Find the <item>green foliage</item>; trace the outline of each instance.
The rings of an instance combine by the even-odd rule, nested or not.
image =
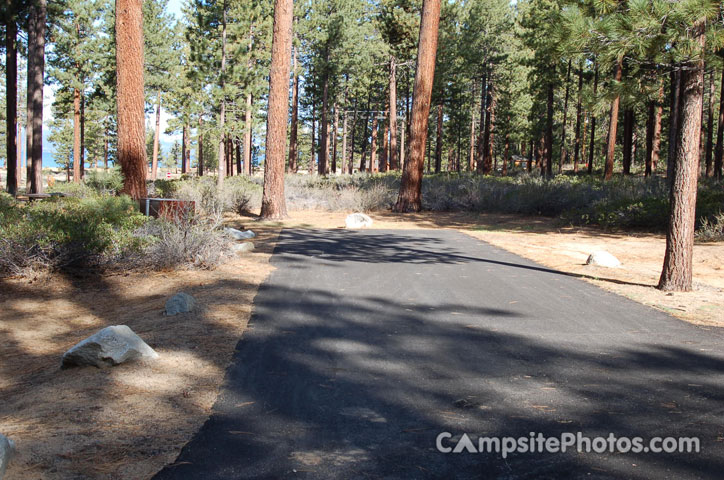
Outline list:
[[[128,197],[117,197],[96,195],[83,198],[67,197],[35,202],[25,205],[9,204],[4,197],[0,205],[0,273],[20,274],[29,269],[44,269],[55,270],[61,268],[100,264],[143,247],[143,241],[131,233],[145,222],[145,218],[138,211],[137,205]]]

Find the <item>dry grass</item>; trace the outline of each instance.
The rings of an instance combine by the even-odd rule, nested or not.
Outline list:
[[[258,287],[271,271],[269,259],[279,229],[258,225],[257,251],[235,259],[213,271],[182,271],[90,277],[68,275],[31,280],[2,280],[0,311],[0,431],[17,441],[18,455],[10,465],[6,479],[102,478],[107,479],[147,478],[176,457],[180,448],[205,421],[215,400],[230,357],[247,324]],[[109,369],[88,368],[60,370],[60,357],[65,350],[104,326],[126,323],[160,353],[160,361],[146,364],[132,363]],[[196,312],[172,317],[162,316],[165,300],[179,290],[194,295],[200,305]]]

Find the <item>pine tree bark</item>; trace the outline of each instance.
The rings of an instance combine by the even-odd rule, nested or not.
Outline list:
[[[581,157],[581,128],[582,106],[582,97],[583,77],[582,66],[578,73],[578,88],[576,110],[576,117],[574,147],[574,163],[573,161],[574,172],[577,173],[579,161]]]
[[[187,140],[187,129],[185,124],[182,129],[182,138],[181,173],[182,175],[186,173],[186,152],[188,143]]]
[[[471,107],[470,111],[471,121],[470,129],[469,146],[468,171],[473,172],[475,167],[475,100],[475,82],[472,83],[471,90]]]
[[[384,123],[382,146],[380,154],[379,167],[379,172],[385,172],[389,170],[388,162],[389,156],[389,121]],[[388,106],[388,112],[389,110],[389,104]]]
[[[623,151],[623,175],[631,175],[631,170],[633,158],[633,139],[635,118],[633,109],[628,108],[624,110],[624,128]]]
[[[116,0],[116,17],[115,21],[116,41],[118,123],[118,158],[124,178],[124,185],[122,192],[129,195],[135,200],[146,196],[146,176],[147,164],[145,147],[144,102],[144,56],[142,0]]]
[[[714,177],[713,152],[713,133],[715,126],[715,117],[714,104],[716,92],[714,79],[715,77],[715,69],[713,69],[710,75],[709,92],[708,115],[708,122],[706,138],[705,163],[705,174],[707,178]]]
[[[31,15],[31,22],[34,26],[32,37],[29,33],[28,42],[29,58],[33,57],[33,64],[32,75],[28,74],[28,93],[29,97],[28,112],[33,113],[28,122],[28,127],[32,133],[27,148],[30,159],[30,193],[43,193],[42,162],[43,107],[45,36],[47,13],[47,0],[37,0]]]
[[[547,93],[547,114],[545,136],[544,154],[545,160],[545,176],[550,179],[553,175],[552,171],[553,143],[553,119],[554,97],[554,86],[552,82],[548,84]]]
[[[85,94],[82,89],[80,100],[80,167],[81,179],[85,178],[85,151],[86,153],[85,144]]]
[[[389,141],[389,165],[391,170],[399,170],[397,151],[397,93],[396,70],[396,57],[391,54],[390,59],[389,86],[389,114],[388,119]]]
[[[336,175],[337,171],[337,155],[338,139],[339,117],[338,105],[335,103],[333,107],[334,111],[334,116],[332,138],[332,149],[331,172],[332,174]]]
[[[26,177],[26,192],[31,194],[30,186],[30,182],[32,174],[31,162],[33,113],[32,102],[32,85],[34,73],[34,56],[32,53],[31,39],[34,38],[34,15],[32,11],[28,14],[27,47],[26,76],[27,83],[26,87],[26,144],[26,169],[25,173]],[[23,132],[21,127],[20,132]]]
[[[377,152],[378,124],[378,120],[377,115],[373,115],[371,134],[370,157],[370,172],[375,174],[378,170],[377,159]]]
[[[440,17],[440,0],[423,0],[422,13],[418,46],[418,51],[413,98],[410,146],[410,156],[404,167],[403,175],[398,198],[393,210],[397,212],[417,212],[421,210],[421,191],[424,155],[427,137],[430,105],[438,40],[438,29]]]
[[[494,173],[494,165],[495,121],[497,98],[495,86],[494,82],[490,81],[489,83],[488,94],[489,102],[487,111],[485,141],[485,149],[483,174],[489,174]]]
[[[704,64],[702,59],[695,64],[689,66],[681,71],[678,141],[676,147],[676,162],[670,196],[670,212],[664,263],[658,287],[665,291],[690,291],[692,287],[692,267],[698,170],[700,154],[701,116],[700,112],[703,106],[704,84]],[[705,39],[703,22],[697,22],[693,29],[695,38],[703,51]]]
[[[81,157],[80,152],[81,148],[80,129],[80,90],[74,87],[73,94],[73,109],[74,113],[73,124],[73,182],[78,184],[81,180]]]
[[[592,111],[591,116],[591,121],[589,153],[587,169],[588,174],[592,176],[593,170],[593,163],[595,151],[596,118]],[[599,71],[597,63],[594,67],[595,71],[594,78],[594,89],[593,87],[594,98],[597,94],[599,77]]]
[[[487,114],[486,116],[487,106],[487,101],[488,97],[487,93],[488,85],[487,73],[483,75],[481,82],[480,107],[479,132],[478,133],[476,159],[476,170],[482,173],[484,169],[484,158],[486,151],[485,134],[487,130],[486,127]]]
[[[159,89],[157,93],[156,112],[155,122],[154,141],[153,146],[152,167],[151,178],[154,182],[157,179],[158,161],[159,144],[161,111],[160,112],[161,104],[161,92]]]
[[[235,151],[236,163],[237,175],[242,175],[244,172],[242,164],[241,141],[237,136],[234,140]]]
[[[197,171],[199,177],[203,176],[205,167],[204,164],[203,138],[202,128],[203,122],[202,115],[199,115],[198,124],[198,160]]]
[[[316,105],[314,97],[312,103],[311,131],[310,152],[310,156],[308,170],[309,175],[313,175],[315,163],[316,143]]]
[[[299,94],[299,76],[297,70],[297,50],[295,46],[293,53],[293,73],[292,96],[292,110],[291,115],[290,138],[288,166],[288,172],[297,173],[298,165],[297,159],[298,153],[298,116]]]
[[[674,170],[676,162],[677,147],[679,126],[680,87],[681,81],[681,72],[675,71],[670,73],[671,87],[670,107],[669,120],[669,144],[667,162],[667,179],[670,185],[674,175]]]
[[[502,176],[506,176],[508,172],[508,163],[510,159],[509,155],[510,153],[510,135],[509,130],[506,130],[505,136],[504,153],[504,157],[502,169]],[[509,118],[507,123],[509,124]]]
[[[225,136],[224,131],[225,125],[226,103],[225,93],[226,73],[226,54],[227,32],[227,1],[223,0],[222,5],[222,29],[221,52],[220,84],[221,92],[221,100],[219,120],[219,130],[221,133],[219,143],[217,185],[218,189],[222,187],[226,175],[225,154]]]
[[[320,149],[318,159],[318,175],[325,175],[328,169],[328,150],[327,146],[328,142],[328,100],[329,78],[326,67],[325,67],[322,81],[323,85],[322,105],[320,133]],[[329,61],[328,49],[325,54],[325,62]]]
[[[443,129],[443,106],[441,102],[437,106],[436,138],[435,157],[435,165],[434,170],[436,174],[441,173],[442,161],[442,151],[443,147],[442,143],[443,141],[442,137]]]
[[[569,97],[570,79],[572,62],[569,58],[567,69],[566,82],[564,106],[561,139],[561,146],[559,163],[558,168],[558,173],[561,174],[563,169],[563,165],[567,160],[566,135],[567,118]]]
[[[613,175],[615,152],[617,130],[620,101],[620,96],[616,96],[612,102],[610,112],[610,116],[608,136],[608,144],[606,154],[606,160],[604,174],[604,180],[610,180]],[[618,60],[614,70],[614,82],[620,82],[622,77],[622,60]]]
[[[716,150],[714,164],[714,175],[716,178],[721,180],[723,175],[722,168],[724,164],[724,67],[722,70],[719,111],[718,123],[717,140]]]
[[[252,172],[252,152],[253,148],[252,141],[252,132],[253,96],[249,91],[246,98],[245,122],[244,139],[244,150],[243,167],[245,175],[251,176]],[[294,157],[295,161],[294,168],[294,172],[296,172],[296,144],[297,142],[295,134],[294,143],[295,150]],[[290,149],[290,159],[293,157]]]
[[[7,192],[12,195],[17,195],[18,188],[17,173],[17,89],[17,32],[15,6],[14,0],[6,0],[5,5],[5,32],[6,36],[5,49],[6,60],[5,64],[6,80],[5,84],[6,90],[6,140]]]
[[[357,104],[358,100],[355,96],[353,119],[352,124],[351,140],[350,151],[350,159],[348,163],[349,174],[352,174],[354,169],[354,158],[355,148],[356,130],[358,115]]]
[[[272,56],[270,72],[270,89],[268,105],[266,148],[266,155],[264,173],[264,184],[261,213],[261,217],[265,219],[278,219],[286,217],[287,213],[284,191],[284,170],[289,99],[288,92],[293,20],[293,0],[275,0],[272,48]]]
[[[342,156],[341,173],[343,174],[347,173],[347,133],[348,115],[346,110],[343,115],[342,151]]]

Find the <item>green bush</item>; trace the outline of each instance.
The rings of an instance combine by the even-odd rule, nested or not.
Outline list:
[[[34,202],[26,205],[13,205],[7,208],[3,199],[0,221],[0,272],[20,274],[29,269],[42,268],[52,270],[73,266],[99,264],[143,247],[143,240],[131,233],[147,220],[137,210],[135,203],[127,196],[117,197],[96,195],[83,198],[67,197]]]
[[[47,191],[62,193],[68,196],[83,198],[90,197],[98,194],[107,195],[115,195],[119,193],[123,186],[123,177],[118,167],[107,171],[101,171],[91,170],[87,171],[82,182],[78,183],[70,182],[57,182]]]

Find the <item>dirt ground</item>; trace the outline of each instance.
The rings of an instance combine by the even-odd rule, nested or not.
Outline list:
[[[0,279],[0,431],[15,440],[18,453],[11,462],[5,479],[147,479],[166,464],[174,461],[180,449],[207,419],[234,349],[247,324],[256,290],[272,269],[269,260],[279,228],[252,225],[259,236],[253,240],[257,249],[212,271],[181,271],[102,276],[59,276],[34,280]],[[61,354],[79,341],[107,325],[127,324],[161,355],[159,360],[149,364],[131,363],[100,370],[93,367],[60,370]],[[166,299],[180,290],[195,296],[198,306],[194,312],[166,318],[162,313]]]
[[[139,479],[148,478],[166,464],[174,461],[181,448],[205,421],[216,398],[227,365],[246,326],[258,287],[273,269],[269,262],[280,228],[343,228],[346,213],[292,212],[284,222],[258,222],[252,217],[230,217],[231,226],[251,228],[258,233],[255,252],[235,259],[213,271],[184,271],[98,276],[55,276],[50,278],[0,280],[0,431],[17,441],[18,453],[10,465],[6,479]],[[607,233],[593,228],[554,228],[550,219],[504,215],[456,213],[426,213],[400,216],[385,212],[371,214],[375,228],[453,228],[495,245],[695,323],[724,326],[724,243],[696,245],[695,250],[695,292],[666,294],[655,289],[661,267],[665,241],[663,236]],[[105,326],[126,323],[162,355],[159,361],[147,364],[131,363],[108,369],[59,369],[61,354],[77,342]],[[168,318],[162,315],[165,299],[180,290],[194,295],[200,305],[195,312]],[[589,253],[602,248],[616,255],[623,263],[622,268],[608,269],[583,265]]]

